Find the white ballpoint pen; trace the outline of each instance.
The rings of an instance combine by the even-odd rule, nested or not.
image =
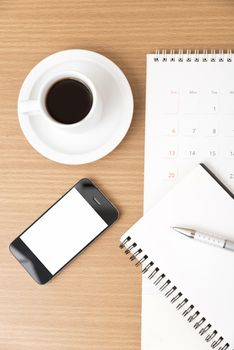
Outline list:
[[[205,233],[192,229],[180,227],[172,227],[174,230],[190,238],[218,247],[229,250],[234,251],[234,242],[232,241],[221,238]]]

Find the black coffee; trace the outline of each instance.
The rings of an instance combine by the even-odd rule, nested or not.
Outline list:
[[[46,99],[46,107],[48,112],[52,118],[59,122],[63,124],[72,124],[80,121],[84,119],[92,108],[93,100],[92,94],[89,88],[81,82],[70,78],[66,78],[55,83],[50,89],[47,94]]]

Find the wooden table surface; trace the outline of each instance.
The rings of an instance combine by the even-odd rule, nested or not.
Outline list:
[[[145,84],[145,54],[158,48],[227,49],[234,47],[234,0],[206,0],[202,1],[178,0],[130,0],[102,0],[98,1],[70,0],[59,1],[51,0],[0,0],[0,138],[0,213],[0,350],[7,350],[73,350],[116,350],[140,350],[141,277],[118,248],[119,236],[141,216],[143,204],[144,116]],[[134,119],[125,140],[110,154],[97,162],[80,166],[67,166],[50,161],[40,155],[28,144],[19,127],[16,108],[19,89],[28,71],[41,59],[54,52],[71,48],[82,48],[96,51],[107,56],[120,66],[127,76],[132,87],[135,101]],[[86,176],[94,180],[119,208],[121,215],[118,222],[52,282],[44,286],[39,286],[30,278],[9,253],[8,245],[23,229],[79,179]]]

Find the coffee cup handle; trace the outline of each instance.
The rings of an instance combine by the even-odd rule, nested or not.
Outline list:
[[[40,110],[40,106],[39,101],[35,100],[27,100],[29,101],[24,101],[20,102],[19,107],[18,105],[19,111],[20,113],[27,114],[33,112],[38,111]]]

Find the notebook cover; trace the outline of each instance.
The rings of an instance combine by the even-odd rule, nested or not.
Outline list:
[[[160,294],[157,300],[157,309],[155,313],[165,310],[161,319],[170,320],[167,327],[163,327],[157,334],[157,327],[154,333],[149,333],[149,349],[155,349],[158,344],[155,340],[159,334],[164,349],[170,349],[169,344],[179,338],[183,349],[183,337],[187,344],[191,342],[190,349],[201,349],[216,345],[218,349],[223,349],[226,343],[234,346],[234,328],[233,323],[234,301],[234,275],[233,271],[234,263],[234,253],[189,239],[171,229],[171,226],[191,227],[201,231],[210,232],[234,241],[234,202],[231,194],[227,191],[209,174],[205,168],[199,165],[170,191],[163,199],[130,229],[120,240],[124,241],[127,237],[131,237],[129,244],[135,241],[137,245],[132,252],[142,249],[142,253],[138,255],[139,260],[147,254],[148,258],[142,264],[142,270],[151,261],[155,262],[153,268],[157,265],[160,270],[153,280],[150,280],[149,295]],[[181,292],[183,294],[176,304],[171,304],[172,294],[169,298],[160,296],[174,286],[177,288],[175,293]],[[188,299],[186,305],[175,312],[179,321],[174,326],[170,323],[178,305],[184,298]],[[165,273],[165,277],[158,286],[154,286],[155,278]],[[206,320],[202,326],[194,330],[194,326],[203,316]],[[187,319],[198,310],[199,313],[197,319],[190,323]],[[199,331],[211,322],[212,327],[200,336]],[[161,285],[168,280],[172,281],[167,288],[160,292]],[[189,315],[183,316],[184,311],[191,305],[195,306]],[[143,276],[148,279],[151,269]],[[167,338],[169,333],[171,342]],[[218,333],[213,336],[215,330]],[[157,321],[155,326],[160,325]]]

